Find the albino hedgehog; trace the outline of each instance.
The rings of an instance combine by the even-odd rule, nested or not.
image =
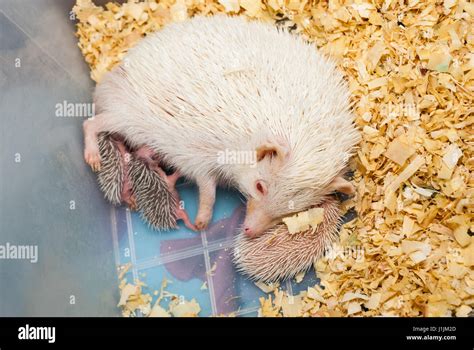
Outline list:
[[[243,231],[250,237],[258,236],[279,222],[283,217],[321,204],[329,193],[336,191],[353,193],[353,186],[341,177],[359,137],[354,125],[349,103],[349,93],[342,75],[331,61],[324,57],[301,38],[267,24],[237,17],[216,16],[207,18],[199,17],[180,23],[171,24],[160,31],[147,36],[128,52],[122,63],[105,75],[102,81],[97,85],[94,97],[97,115],[84,123],[85,141],[85,158],[94,170],[100,169],[101,162],[97,138],[100,131],[121,134],[132,148],[147,145],[162,156],[164,163],[179,170],[183,176],[196,182],[199,188],[199,208],[195,223],[198,229],[206,228],[211,218],[217,184],[231,185],[239,189],[248,199]],[[254,155],[248,162],[234,161],[239,158],[222,158],[222,152]]]

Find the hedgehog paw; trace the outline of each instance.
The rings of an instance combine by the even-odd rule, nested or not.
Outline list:
[[[100,171],[101,167],[101,160],[99,150],[91,150],[86,148],[85,152],[84,153],[84,157],[87,164],[89,164],[93,171],[96,172]]]
[[[179,209],[179,207],[176,211],[176,219],[179,220],[183,220],[184,223],[186,227],[194,231],[196,231],[198,230],[196,226],[192,224],[190,220],[188,215],[184,209]]]
[[[138,209],[136,199],[134,195],[132,195],[125,201],[129,208],[133,211],[137,211]]]
[[[201,212],[197,217],[195,221],[195,226],[197,229],[197,230],[201,231],[207,228],[211,218],[209,214],[208,216],[208,213],[204,213],[204,216]]]

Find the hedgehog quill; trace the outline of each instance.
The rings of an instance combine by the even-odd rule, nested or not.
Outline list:
[[[167,230],[178,227],[176,221],[181,219],[188,228],[195,230],[194,226],[189,220],[187,213],[179,205],[180,199],[175,184],[180,175],[177,171],[170,175],[166,174],[160,166],[160,157],[146,145],[133,150],[126,145],[122,137],[116,134],[100,133],[98,138],[99,152],[103,164],[98,171],[98,183],[106,199],[116,206],[124,202],[133,210],[138,210],[143,218],[154,230]]]

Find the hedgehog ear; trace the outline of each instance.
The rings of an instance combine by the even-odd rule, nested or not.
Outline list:
[[[258,162],[262,160],[268,156],[272,158],[276,159],[282,162],[287,158],[288,153],[288,149],[286,145],[282,142],[277,143],[275,142],[266,142],[256,148],[256,158]]]
[[[340,192],[349,195],[351,195],[355,193],[355,189],[353,185],[349,181],[345,180],[342,176],[336,176],[333,180],[329,185],[330,190]]]

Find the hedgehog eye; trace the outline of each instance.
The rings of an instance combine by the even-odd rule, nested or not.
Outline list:
[[[262,195],[266,195],[267,193],[267,188],[265,183],[261,180],[257,180],[255,186],[258,193]]]

